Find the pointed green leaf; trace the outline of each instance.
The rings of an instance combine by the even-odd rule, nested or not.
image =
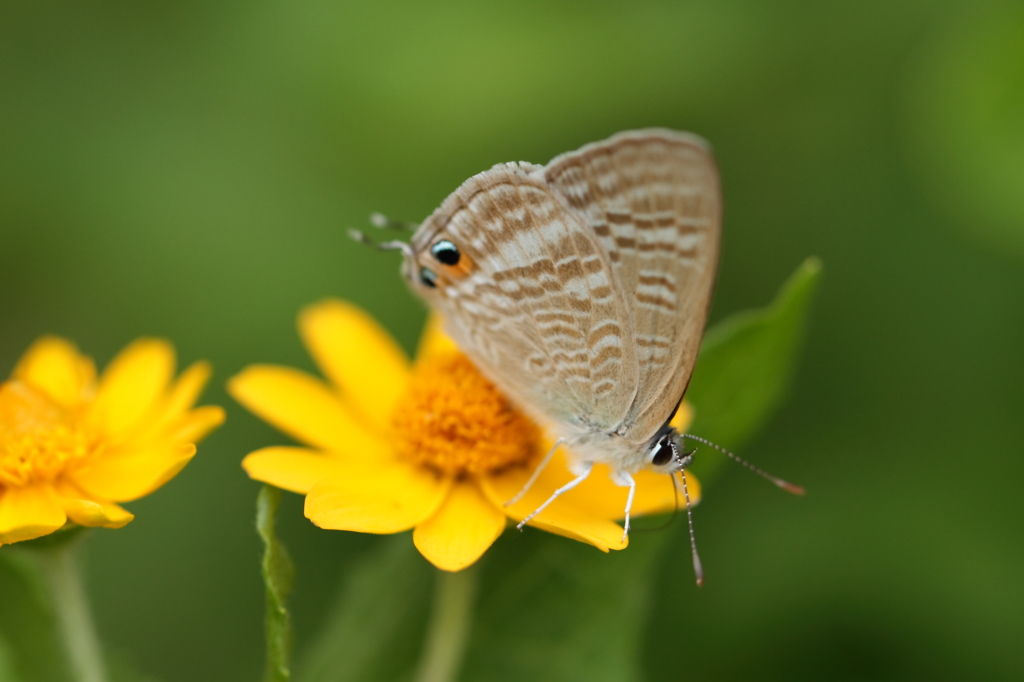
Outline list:
[[[275,532],[276,517],[281,497],[281,490],[265,484],[258,495],[256,524],[257,530],[264,544],[264,553],[261,566],[266,592],[265,629],[267,654],[266,681],[271,682],[288,682],[290,675],[289,663],[291,634],[290,617],[286,607],[286,600],[292,586],[294,571],[292,562],[286,550],[277,538]]]
[[[696,408],[695,422],[689,431],[731,449],[738,448],[749,441],[780,405],[793,375],[812,300],[820,278],[821,264],[817,258],[808,258],[788,279],[770,305],[762,309],[740,312],[722,321],[706,333],[687,398]]]

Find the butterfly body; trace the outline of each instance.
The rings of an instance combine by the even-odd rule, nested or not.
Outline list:
[[[440,313],[450,336],[511,399],[568,444],[575,470],[602,462],[624,476],[654,465],[657,443],[676,437],[666,426],[680,403],[693,369],[710,304],[718,258],[721,206],[717,169],[706,143],[692,135],[658,129],[625,132],[558,157],[545,166],[526,163],[501,164],[466,181],[415,232],[402,269],[413,290]]]

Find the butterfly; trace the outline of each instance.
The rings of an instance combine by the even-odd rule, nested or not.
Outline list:
[[[560,444],[568,447],[573,480],[554,492],[520,527],[559,496],[587,479],[596,463],[608,464],[614,483],[628,488],[624,535],[628,533],[630,508],[636,485],[632,475],[645,468],[680,474],[687,501],[685,470],[693,454],[683,450],[680,435],[670,424],[692,376],[712,297],[720,249],[722,205],[719,174],[708,143],[694,135],[660,128],[624,132],[558,156],[543,166],[522,162],[501,164],[468,179],[417,228],[409,244],[394,241],[380,246],[404,251],[402,272],[412,289],[444,318],[446,331],[482,371],[519,406],[559,438],[513,503],[530,487]]]

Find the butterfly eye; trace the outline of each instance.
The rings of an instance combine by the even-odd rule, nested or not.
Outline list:
[[[670,436],[666,434],[654,444],[650,451],[652,456],[651,463],[656,466],[662,466],[672,461],[677,455],[677,448]]]
[[[459,249],[455,244],[447,240],[440,240],[431,247],[431,254],[440,262],[445,265],[452,266],[458,264],[461,256]]]
[[[420,269],[420,281],[426,286],[430,288],[436,288],[438,278],[435,272],[425,267]]]

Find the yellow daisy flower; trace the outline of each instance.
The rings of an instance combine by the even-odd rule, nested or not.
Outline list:
[[[305,496],[305,516],[322,528],[386,534],[414,529],[413,541],[423,556],[440,569],[456,572],[473,564],[505,529],[507,517],[520,522],[557,488],[572,479],[561,449],[522,500],[507,508],[504,504],[520,490],[552,443],[533,423],[515,409],[439,329],[436,319],[427,324],[416,362],[411,364],[387,332],[362,310],[342,301],[328,300],[306,308],[299,316],[300,335],[329,383],[295,369],[266,365],[250,366],[229,381],[229,392],[252,412],[309,447],[274,446],[257,450],[244,458],[243,467],[252,478]],[[530,525],[588,543],[604,551],[626,547],[621,526],[627,491],[610,482],[606,466],[530,521]],[[677,500],[670,477],[643,471],[636,475],[635,516],[674,509]],[[674,422],[678,429],[688,426],[692,411],[685,403]],[[699,500],[699,484],[688,476],[691,501]]]
[[[215,405],[191,409],[211,371],[206,363],[195,363],[172,384],[175,363],[173,347],[164,340],[140,339],[119,353],[97,381],[95,365],[67,340],[45,336],[34,343],[21,358],[9,380],[0,384],[0,544],[22,541],[49,534],[70,522],[84,526],[123,527],[134,516],[117,504],[143,497],[173,478],[189,461],[196,451],[195,443],[224,420],[223,410]]]

